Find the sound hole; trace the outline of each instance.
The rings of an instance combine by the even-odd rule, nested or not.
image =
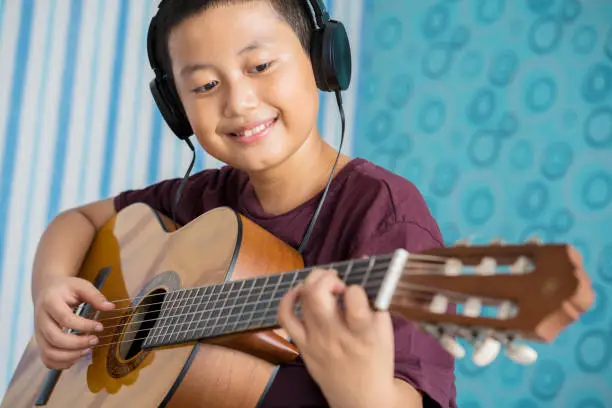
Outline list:
[[[164,289],[158,289],[145,296],[137,307],[132,315],[129,323],[126,327],[123,333],[122,340],[118,351],[120,358],[127,361],[135,357],[140,353],[142,345],[158,318],[166,292]]]

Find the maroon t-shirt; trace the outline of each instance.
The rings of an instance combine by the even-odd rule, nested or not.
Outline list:
[[[333,181],[315,227],[303,256],[306,267],[372,255],[389,254],[399,247],[415,253],[443,245],[439,228],[430,214],[422,196],[412,183],[364,159],[355,158],[339,171]],[[191,176],[185,186],[177,211],[177,222],[184,225],[205,212],[220,206],[231,207],[295,248],[300,244],[322,193],[281,216],[266,214],[258,201],[247,175],[241,171],[227,166],[220,169],[208,169]],[[408,382],[423,394],[425,407],[455,407],[454,359],[434,339],[403,318],[393,315],[395,346],[395,376]],[[263,401],[262,407],[327,407],[324,397],[315,381],[310,377],[302,361],[281,366]],[[173,179],[160,182],[144,189],[123,192],[115,198],[115,207],[117,211],[135,202],[143,202],[170,217],[173,203],[180,179]]]

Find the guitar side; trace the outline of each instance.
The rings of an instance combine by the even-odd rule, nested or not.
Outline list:
[[[172,406],[246,407],[255,406],[273,377],[277,364],[294,359],[297,355],[295,348],[274,330],[223,337],[208,342],[185,344],[157,348],[130,356],[118,345],[96,347],[91,354],[82,358],[69,369],[63,370],[46,406],[89,406],[122,407],[136,404],[143,407]],[[157,288],[168,290],[206,285],[302,267],[302,260],[298,253],[256,225],[231,210],[223,208],[206,213],[177,231],[172,232],[172,222],[143,204],[135,204],[121,211],[98,232],[84,261],[79,276],[92,282],[101,270],[110,267],[110,272],[101,290],[109,300],[137,299]],[[34,407],[48,371],[39,358],[36,340],[32,338],[22,356],[2,403],[2,407]],[[124,336],[108,324],[99,336],[107,342]]]

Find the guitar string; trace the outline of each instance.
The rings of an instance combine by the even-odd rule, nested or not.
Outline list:
[[[268,282],[272,278],[278,278],[279,281],[288,276],[304,274],[306,271],[295,272],[291,272],[269,275],[263,275],[251,278],[247,278],[233,281],[228,281],[215,284],[198,287],[189,288],[185,288],[165,293],[165,297],[169,297],[176,293],[190,291],[194,292],[200,289],[204,289],[205,291],[209,288],[219,287],[222,289],[218,292],[213,292],[209,295],[218,294],[228,294],[228,292],[224,292],[223,288],[238,284],[243,283],[243,288],[247,281],[253,283],[252,288],[261,288],[258,286],[254,286],[257,281],[263,281]],[[113,314],[122,310],[133,310],[135,306],[126,307],[107,311],[100,311],[100,313]],[[168,304],[187,300],[179,297],[172,300],[159,302],[148,304],[148,306],[164,303]],[[387,262],[386,262],[375,265],[375,268],[386,268],[391,263]],[[162,296],[162,294],[156,294],[139,297],[143,299],[149,297]],[[358,270],[363,266],[358,266],[355,268],[351,268],[351,270]],[[115,319],[118,317],[110,317],[106,319]],[[122,299],[127,302],[133,299]],[[339,271],[338,274],[341,275],[345,272]],[[362,267],[368,268],[367,264]],[[229,291],[233,291],[236,289],[234,288]],[[265,285],[260,287],[264,289]],[[122,313],[120,317],[125,316]],[[133,298],[138,300],[138,297]],[[190,297],[189,299],[194,299]]]
[[[221,301],[227,302],[230,298],[226,297],[221,298],[222,291],[211,295],[219,295],[216,299],[210,298],[206,299],[205,302],[197,304],[195,303],[187,304],[187,302],[197,299],[194,297],[182,299],[185,304],[175,307],[161,310],[160,313],[165,312],[163,311],[179,308],[191,308],[200,306],[204,303],[204,307],[212,306],[213,308],[186,312],[182,314],[164,316],[136,322],[139,324],[152,321],[162,322],[160,327],[172,327],[172,325],[164,326],[163,322],[170,319],[188,316],[193,316],[197,314],[208,313],[213,313],[217,311],[221,311],[227,308],[231,308],[242,307],[243,311],[245,306],[250,305],[258,305],[263,304],[263,302],[270,302],[275,298],[278,291],[277,289],[280,285],[279,281],[274,289],[270,290],[264,286],[260,287],[267,290],[254,293],[253,295],[252,291],[254,289],[260,289],[253,286],[247,289],[250,292],[244,296],[240,296],[232,298],[230,300],[247,299],[253,296],[257,296],[259,300],[237,304],[237,302],[230,306],[225,305],[221,307],[217,306],[216,304]],[[127,326],[137,324],[134,322],[130,322],[128,323],[111,326],[106,326],[105,329]],[[301,282],[295,282],[295,278],[293,282],[286,282],[282,283],[283,288],[288,284],[287,289],[292,288],[296,283],[298,284]],[[364,270],[351,275],[351,277],[359,278],[361,274],[368,271]],[[262,303],[261,299],[263,295],[272,295],[272,297],[264,300]],[[370,288],[373,285],[379,285],[379,282],[370,282]],[[386,269],[382,265],[378,267],[378,271]],[[281,292],[281,299],[286,293]],[[371,270],[373,271],[377,271],[376,267]],[[107,337],[109,336],[101,336],[98,338]],[[123,315],[130,317],[134,315]],[[187,324],[186,322],[176,324]],[[224,293],[224,295],[228,295],[230,293]],[[367,283],[364,288],[368,287]],[[124,334],[130,333],[129,331]],[[189,322],[190,324],[194,322]]]
[[[249,321],[241,322],[232,322],[234,329],[239,324],[249,323],[245,329],[240,330],[240,332],[277,327],[276,316],[274,316],[274,323],[266,323],[269,318],[268,314],[264,313],[261,318],[261,321],[257,325],[253,324]],[[435,295],[431,295],[421,294],[416,296],[409,291],[396,291],[401,295],[410,294],[411,300],[426,302],[432,300]],[[171,338],[176,335],[186,334],[195,330],[188,328],[186,329],[170,333],[162,333],[151,337],[151,339],[155,339],[168,336]],[[201,339],[183,339],[177,343],[185,343],[198,340],[220,336],[224,335],[225,333],[214,334],[214,328],[209,332],[212,334],[203,336]],[[126,342],[124,341],[106,342],[102,342],[94,346],[88,347],[91,349],[103,347],[122,343]],[[179,323],[165,327],[175,327],[210,321],[213,317],[209,319],[204,319],[192,322],[184,323]],[[148,334],[142,337],[138,337],[128,340],[132,342],[138,340],[142,340],[147,339]],[[407,305],[401,305],[404,307],[423,307],[423,305],[418,303],[413,306]],[[170,344],[176,344],[176,340],[175,342],[153,345],[157,347]],[[226,322],[224,326],[221,327],[225,328],[230,323]],[[125,334],[139,332],[137,331],[126,332]],[[107,335],[106,337],[116,337],[116,335]]]
[[[228,295],[232,292],[239,292],[259,287],[252,286],[244,288],[246,280],[239,280],[235,281],[230,281],[218,286],[227,286],[229,290],[225,292],[223,287],[219,292],[206,293],[207,289],[215,286],[209,286],[191,289],[185,289],[185,291],[190,290],[195,293],[197,289],[204,289],[205,292],[199,296]],[[117,313],[121,311],[133,310],[139,306],[128,307],[106,311],[99,311],[98,315],[105,318],[96,321],[101,323],[112,320],[121,319],[125,317],[126,313]],[[174,299],[151,303],[147,304],[147,307],[164,304],[169,305],[179,303],[186,301],[195,300],[196,296],[185,298],[178,297]],[[434,273],[444,269],[432,264],[415,264],[407,265],[406,269],[413,268],[417,268],[421,270],[430,270]],[[371,269],[374,271],[379,271],[389,265],[381,264]],[[184,305],[171,306],[163,310],[172,310],[176,308],[186,307]],[[130,316],[136,316],[140,314],[146,314],[150,312],[140,312]],[[168,297],[171,293],[177,292],[168,292],[164,297]],[[231,286],[237,286],[242,282],[242,286],[239,288]],[[158,297],[164,296],[163,294],[157,294]],[[367,268],[363,271],[358,273],[367,272]],[[264,295],[268,293],[264,291]]]
[[[264,311],[251,310],[249,319],[240,319],[242,312],[238,313],[231,313],[223,317],[224,319],[223,329],[230,324],[229,319],[236,316],[238,321],[230,323],[236,326],[247,323],[247,327],[252,326],[253,316],[257,313],[261,313],[261,317],[258,317],[262,322],[270,317],[268,309],[273,303],[282,300],[282,297],[265,300],[268,302],[268,308]],[[161,326],[157,329],[162,329],[175,328],[187,325],[187,329],[170,333],[166,332],[150,337],[152,339],[184,333],[191,332],[197,330],[190,327],[194,324],[199,325],[221,317],[221,313],[216,316],[206,316],[206,318],[184,322],[178,322],[165,326]],[[396,293],[402,295],[409,294],[412,301],[431,301],[438,292],[434,289],[429,289],[433,294],[428,294],[418,293],[411,289],[412,286],[417,286],[419,291],[423,291],[422,285],[413,285],[404,283]],[[450,303],[462,301],[469,296],[459,292],[451,293],[445,296],[452,302]],[[236,305],[232,305],[213,309],[208,311],[219,311],[236,307]],[[100,338],[116,337],[116,333],[110,335],[100,336]],[[141,330],[127,331],[123,334],[137,333]],[[203,312],[195,312],[193,313],[188,313],[185,315],[195,315]],[[101,343],[97,347],[111,344],[109,343]],[[216,331],[216,325],[212,328],[211,332]],[[148,336],[132,340],[143,339]],[[420,308],[424,305],[418,305]],[[202,328],[197,329],[202,331]],[[402,289],[409,289],[405,291]]]
[[[174,305],[171,307],[164,307],[162,311],[167,312],[178,309],[182,309],[198,307],[203,304],[207,308],[209,301],[218,302],[224,300],[235,300],[233,307],[239,307],[238,300],[247,299],[252,296],[253,289],[259,289],[260,287],[251,286],[246,288],[243,286],[239,288],[233,288],[229,291],[224,292],[222,291],[208,294],[204,300],[201,296],[192,296],[187,298],[171,300],[165,303]],[[131,319],[135,316],[152,313],[149,311],[130,314],[123,314],[120,316],[105,318],[97,322],[102,322],[119,319],[125,319],[128,315]],[[281,281],[278,281],[273,289],[262,286],[263,291],[260,292],[259,297],[274,294],[278,287],[281,285]],[[139,322],[140,323],[156,320],[162,320],[184,316],[187,314],[180,314],[178,315],[169,315],[162,318],[156,318],[144,320]],[[364,270],[359,270],[351,275],[352,279],[358,279],[363,273],[367,273],[368,269]],[[114,328],[134,324],[130,322],[127,323],[105,326],[105,329]],[[383,264],[369,270],[372,272],[378,272],[386,268]],[[214,309],[204,309],[197,312],[203,312],[214,311]],[[238,292],[238,296],[228,297],[233,292]],[[428,268],[438,272],[442,268]],[[288,282],[284,282],[282,285],[284,290]],[[164,304],[164,301],[151,304]],[[125,308],[133,311],[136,308]],[[417,274],[411,274],[411,276],[420,276]],[[254,303],[245,303],[246,306]],[[379,278],[384,280],[384,275]],[[243,293],[246,289],[247,294]],[[213,300],[216,294],[217,298]],[[187,315],[192,314],[190,311]]]
[[[264,275],[246,279],[251,279],[262,278],[266,276],[281,276],[286,274],[297,273],[295,274],[310,272],[314,269],[335,269],[347,266],[352,263],[367,263],[374,258],[374,262],[388,258],[390,260],[385,264],[388,265],[393,261],[393,254],[388,254],[386,255],[373,256],[367,259],[358,259],[333,263],[326,265],[317,266],[274,274],[268,275]],[[441,262],[445,262],[447,258],[439,256],[423,254],[414,254],[410,253],[408,262],[414,258],[418,260],[425,260]],[[127,298],[109,301],[111,303],[130,302],[136,299],[144,299],[148,297],[153,297],[159,295],[144,295],[139,297]],[[199,287],[194,287],[192,288],[185,288],[174,291],[174,292],[178,292],[190,289],[196,289]],[[211,285],[206,285],[199,288],[203,288]]]

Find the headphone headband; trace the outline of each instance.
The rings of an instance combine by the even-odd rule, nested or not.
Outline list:
[[[308,9],[308,11],[314,14],[313,19],[315,23],[315,29],[319,29],[323,28],[330,18],[322,1],[323,0],[306,0],[306,6]]]
[[[305,6],[314,26],[311,42],[310,56],[316,82],[319,89],[323,91],[338,91],[347,89],[350,83],[351,75],[351,54],[348,36],[342,23],[331,19],[322,0],[305,0]],[[151,20],[147,36],[147,48],[149,63],[156,76],[150,83],[150,88],[154,99],[164,119],[179,139],[183,140],[191,136],[193,132],[185,113],[172,80],[168,78],[168,73],[163,72],[157,53],[157,13]],[[161,0],[158,6],[158,12],[167,4],[171,0]]]

